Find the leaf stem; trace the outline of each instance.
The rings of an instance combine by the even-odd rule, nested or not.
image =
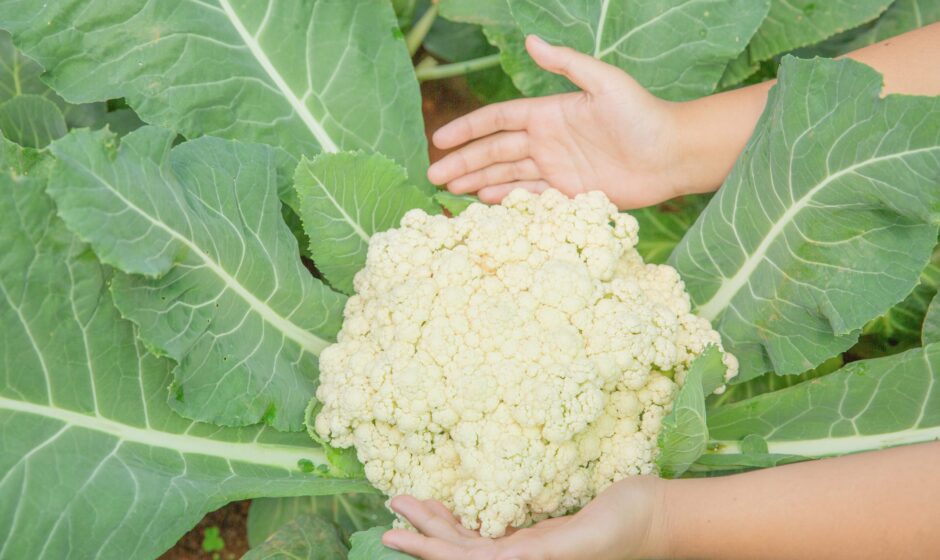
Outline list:
[[[413,56],[421,45],[435,20],[438,12],[438,8],[436,3],[432,3],[407,34],[405,39],[409,54]]]
[[[419,81],[425,81],[453,77],[494,67],[499,64],[500,56],[499,52],[494,54],[466,61],[440,65],[429,65],[420,64],[416,69],[416,75]]]

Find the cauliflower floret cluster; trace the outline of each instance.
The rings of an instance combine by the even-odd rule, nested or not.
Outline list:
[[[498,206],[472,205],[455,219],[411,210],[398,228],[372,236],[366,266],[355,276],[355,294],[348,301],[338,342],[321,353],[318,398],[322,405],[314,429],[336,447],[354,446],[370,482],[385,493],[438,499],[454,511],[466,526],[492,537],[503,535],[507,526],[520,526],[581,507],[617,479],[653,472],[661,423],[691,362],[710,345],[720,345],[720,338],[707,321],[691,313],[689,298],[676,271],[669,266],[645,264],[635,249],[639,229],[635,218],[621,213],[598,191],[570,199],[552,189],[539,196],[517,189]],[[724,354],[730,377],[737,370],[733,356]]]

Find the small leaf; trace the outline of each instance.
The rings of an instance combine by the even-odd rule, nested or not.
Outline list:
[[[202,550],[205,552],[215,552],[224,550],[225,546],[225,541],[221,536],[219,527],[215,526],[205,528],[202,543]]]
[[[328,496],[310,496],[279,498],[265,498],[252,500],[248,515],[247,524],[248,540],[252,547],[257,546],[281,526],[304,514],[313,514],[329,521],[340,528],[345,542],[355,532],[365,530],[376,525],[385,525],[393,522],[394,516],[384,505],[386,498],[379,494],[351,493]]]
[[[65,118],[55,103],[37,95],[20,95],[0,104],[0,130],[8,139],[25,147],[38,149],[44,148],[50,143],[66,134],[67,130]]]
[[[335,525],[316,515],[304,514],[281,527],[263,542],[250,550],[243,556],[243,560],[346,560],[348,551]]]
[[[382,535],[392,527],[389,526],[380,526],[353,534],[351,538],[351,548],[349,553],[348,560],[414,560],[414,557],[404,553],[396,551],[384,546],[381,542]]]
[[[373,234],[398,226],[405,213],[415,207],[436,214],[438,209],[424,192],[408,182],[405,170],[399,165],[379,154],[348,153],[319,154],[312,159],[303,159],[297,167],[294,178],[299,205],[299,213],[310,242],[310,252],[317,267],[334,288],[348,294],[353,294],[353,277],[365,263],[370,238]]]
[[[715,346],[711,346],[692,363],[684,383],[674,401],[672,410],[663,420],[663,427],[659,437],[659,455],[656,462],[662,476],[668,478],[676,478],[682,475],[705,451],[708,440],[708,430],[706,424],[705,396],[711,393],[722,384],[726,369],[722,361],[722,352]]]
[[[470,195],[457,195],[453,194],[448,191],[439,191],[434,196],[434,200],[450,213],[451,216],[457,216],[472,204],[480,202],[477,197]]]

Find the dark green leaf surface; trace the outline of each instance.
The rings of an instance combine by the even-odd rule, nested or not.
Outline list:
[[[310,242],[310,252],[318,268],[333,288],[348,294],[353,293],[353,276],[364,266],[370,238],[373,234],[398,226],[402,217],[409,209],[420,208],[430,213],[439,213],[438,208],[424,192],[408,182],[405,170],[393,161],[377,154],[338,153],[320,155],[311,160],[303,159],[295,171],[295,187],[299,202],[299,213]]]
[[[536,34],[550,43],[566,45],[623,69],[657,96],[673,100],[697,98],[712,92],[720,79],[728,62],[741,53],[767,13],[769,0],[670,0],[631,2],[625,0],[579,1],[545,0],[508,0],[512,14],[523,35]],[[527,95],[542,95],[571,90],[573,86],[560,77],[543,78],[543,85],[537,88],[520,79],[504,64],[516,80],[516,85]],[[505,56],[520,56],[518,48],[503,52]],[[532,71],[532,66],[526,65],[526,72]]]
[[[923,323],[922,334],[922,344],[925,345],[936,342],[940,342],[940,298],[936,294],[929,304]]]
[[[62,136],[67,132],[65,119],[56,104],[46,98],[33,94],[27,94],[14,97],[0,104],[0,129],[6,138],[25,147],[38,149],[46,147],[49,143]]]
[[[304,514],[282,526],[263,542],[255,546],[243,556],[243,560],[346,560],[348,551],[335,525],[316,515]]]
[[[751,60],[756,62],[768,59],[776,55],[815,43],[874,19],[887,9],[893,0],[771,0],[769,13],[754,36],[749,48]]]
[[[0,0],[0,27],[10,29],[18,46],[47,69],[46,81],[70,102],[87,102],[123,97],[145,122],[167,126],[190,138],[208,134],[281,146],[295,158],[316,153],[358,149],[384,153],[406,167],[412,180],[423,181],[427,161],[419,89],[389,0],[300,0],[282,3],[272,0],[67,0],[37,4],[31,0]]]
[[[694,361],[688,372],[684,383],[673,403],[673,410],[662,420],[663,427],[659,437],[659,454],[656,461],[661,476],[668,478],[680,477],[705,451],[709,436],[706,421],[705,396],[710,394],[722,384],[726,370],[722,360],[722,353],[716,346],[712,346]]]
[[[929,304],[934,297],[940,284],[940,250],[935,250],[930,262],[921,273],[918,285],[914,289],[905,299],[890,309],[882,316],[868,323],[863,329],[863,333],[867,335],[877,335],[887,344],[894,346],[901,345],[904,349],[918,345],[920,341],[922,328]]]
[[[440,191],[434,195],[434,200],[449,212],[453,216],[459,215],[463,211],[472,204],[481,202],[477,197],[470,195],[457,195],[453,194],[448,191]]]
[[[439,0],[439,15],[453,21],[477,24],[487,26],[497,25],[502,26],[513,26],[514,22],[507,0]]]
[[[281,498],[266,498],[253,500],[249,511],[247,523],[248,540],[251,546],[257,546],[283,525],[305,514],[313,514],[329,521],[341,529],[344,539],[354,533],[379,525],[386,525],[392,522],[394,516],[384,507],[385,497],[378,494],[344,494],[329,496],[312,496]]]
[[[0,267],[0,481],[0,557],[22,559],[101,558],[105,559],[154,558],[175,542],[205,514],[234,499],[368,490],[365,480],[333,480],[305,472],[299,464],[324,465],[324,454],[303,434],[286,434],[259,427],[234,429],[195,423],[177,416],[166,404],[166,387],[172,381],[171,362],[148,354],[134,335],[133,324],[121,318],[107,290],[112,271],[98,263],[89,247],[69,232],[55,214],[52,201],[42,192],[44,163],[34,154],[13,149],[4,141],[0,171],[0,242],[4,248]]]
[[[347,560],[413,560],[412,556],[385,547],[381,542],[381,536],[391,527],[387,526],[381,526],[357,533],[352,535],[351,542],[352,546]]]
[[[710,195],[692,195],[654,206],[629,211],[638,221],[640,228],[639,240],[636,248],[645,262],[659,264],[665,263],[674,249],[702,211],[710,199]]]
[[[789,455],[810,458],[838,455],[898,445],[937,440],[940,436],[940,344],[933,344],[894,356],[850,363],[835,373],[774,392],[708,411],[708,427],[713,453],[734,455],[743,452],[740,441],[749,436],[758,436],[764,440],[770,455]]]
[[[206,137],[171,147],[176,134],[156,127],[145,127],[125,136],[117,147],[114,135],[105,131],[73,131],[50,147],[59,162],[48,189],[68,226],[89,242],[101,260],[127,273],[114,278],[114,298],[122,313],[140,326],[140,335],[151,349],[178,361],[172,406],[189,418],[227,425],[246,425],[264,421],[280,429],[302,430],[304,408],[313,394],[317,357],[338,331],[344,299],[312,277],[299,260],[296,241],[281,217],[274,151],[268,147]]]
[[[940,165],[940,98],[889,96],[880,99],[881,77],[874,70],[853,61],[800,60],[789,57],[782,62],[780,78],[753,135],[726,182],[674,252],[670,261],[682,275],[698,313],[711,321],[741,365],[740,382],[773,370],[782,375],[800,373],[849,348],[856,341],[860,328],[911,293],[934,248],[940,216],[940,189],[936,188]]]

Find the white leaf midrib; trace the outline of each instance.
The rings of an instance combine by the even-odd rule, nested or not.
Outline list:
[[[729,305],[737,293],[749,280],[752,274],[763,261],[766,254],[776,239],[790,224],[801,211],[806,208],[816,195],[823,189],[839,178],[852,173],[865,166],[918,153],[936,151],[940,150],[940,147],[932,146],[893,153],[889,155],[870,158],[847,167],[830,175],[811,189],[787,209],[773,224],[756,249],[748,257],[733,276],[723,278],[719,288],[711,298],[697,308],[697,315],[712,321]],[[729,224],[734,229],[736,224]]]
[[[310,176],[321,190],[325,196],[336,209],[340,213],[341,217],[360,238],[368,245],[371,237],[362,227],[345,209],[335,198],[324,183],[317,177],[311,173]]]
[[[840,455],[901,445],[940,440],[940,425],[927,428],[913,428],[905,430],[876,434],[797,440],[789,440],[767,441],[768,453],[772,454],[795,455],[810,457],[823,457]],[[716,448],[715,454],[742,454],[740,441],[711,441]]]
[[[300,98],[293,91],[268,57],[256,38],[248,31],[228,0],[218,0],[224,13],[246,46],[262,68],[298,115],[315,138],[324,152],[334,153],[340,151],[338,146]]]
[[[257,465],[299,472],[299,460],[309,460],[315,465],[328,463],[322,449],[314,447],[307,449],[275,444],[267,444],[254,441],[248,442],[224,441],[194,436],[184,433],[172,433],[132,426],[102,416],[86,414],[58,407],[16,400],[0,396],[0,409],[39,416],[62,422],[66,427],[87,429],[113,437],[122,442],[143,444],[148,447],[167,449],[186,455],[201,455],[215,457],[232,462]]]

